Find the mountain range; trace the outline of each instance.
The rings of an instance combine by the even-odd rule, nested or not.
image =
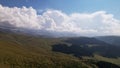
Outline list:
[[[9,28],[0,28],[0,67],[3,68],[120,68],[120,43],[119,41],[120,37],[118,36],[108,36],[90,37],[54,37],[48,33],[45,35],[29,34],[29,32],[26,33],[26,32],[13,29],[14,30],[9,30]],[[32,32],[31,30],[30,34]]]

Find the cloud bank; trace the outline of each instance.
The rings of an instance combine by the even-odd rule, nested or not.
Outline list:
[[[69,34],[74,34],[78,36],[92,36],[109,35],[120,35],[120,20],[114,18],[113,14],[109,14],[105,11],[99,11],[91,13],[75,13],[67,14],[59,10],[53,10],[49,9],[45,11],[41,14],[37,14],[37,11],[31,7],[28,8],[24,7],[20,8],[16,7],[12,7],[12,8],[0,5],[0,26],[5,27],[10,27],[14,28],[19,29],[23,28],[24,29],[34,30],[40,34],[44,34],[39,31],[42,31],[49,32],[55,35],[57,35],[61,34],[67,36],[69,32]]]

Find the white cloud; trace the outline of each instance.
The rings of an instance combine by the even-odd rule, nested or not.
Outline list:
[[[16,7],[12,8],[0,6],[0,25],[5,26],[11,26],[21,28],[36,28],[34,29],[42,27],[39,25],[37,17],[38,17],[36,13],[36,9],[35,11],[32,7],[28,8],[24,7],[22,8],[18,8]]]
[[[40,31],[45,31],[57,33],[57,32],[62,33],[68,35],[66,34],[67,32],[70,33],[80,35],[88,36],[105,35],[120,35],[120,20],[115,19],[112,14],[108,14],[107,12],[103,11],[99,11],[92,13],[73,13],[68,15],[68,14],[61,12],[63,11],[57,10],[48,10],[44,11],[41,15],[38,15],[36,10],[31,7],[29,8],[24,7],[20,8],[16,7],[11,8],[9,7],[5,7],[1,5],[0,6],[0,26],[9,27],[22,28],[26,29],[30,29]]]

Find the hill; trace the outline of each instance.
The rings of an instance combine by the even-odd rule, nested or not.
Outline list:
[[[120,50],[120,47],[119,46],[115,46],[104,42],[96,39],[94,38],[82,37],[78,37],[80,38],[69,38],[68,40],[64,40],[64,42],[71,44],[70,46],[66,44],[57,44],[53,46],[53,50],[56,51],[60,51],[64,53],[73,54],[78,57],[81,56],[94,56],[92,55],[97,54],[107,57],[115,58],[116,56],[116,58],[120,57],[120,52],[119,54]]]
[[[45,38],[37,37],[26,35],[21,34],[9,33],[5,31],[1,31],[0,34],[0,67],[3,68],[74,68],[72,67],[79,68],[88,68],[92,67],[88,65],[83,62],[77,58],[73,56],[67,55],[66,54],[53,52],[51,49],[51,45],[55,44],[56,43],[60,42],[61,39],[49,38]]]
[[[99,60],[94,58],[94,54],[96,54],[96,52],[98,52],[97,54],[101,55],[102,56],[109,57],[103,54],[103,53],[107,47],[110,46],[111,46],[110,49],[111,49],[112,45],[106,43],[98,40],[94,38],[81,37],[77,38],[51,38],[39,36],[35,36],[29,35],[22,33],[16,33],[3,29],[4,30],[0,30],[0,67],[3,68],[100,68],[101,66],[105,66],[115,68],[119,68],[119,64],[113,63],[112,63],[108,61]],[[113,56],[111,55],[119,49],[115,49],[117,50],[115,51],[108,56],[112,57],[116,57],[120,55],[118,53]],[[86,59],[82,58],[82,57],[86,56],[90,58],[91,59]],[[106,55],[107,52],[105,52],[105,53]],[[104,48],[105,46],[106,48]],[[102,51],[103,49],[104,51]],[[108,50],[109,52],[109,49]],[[65,51],[62,51],[63,50]],[[93,51],[90,51],[91,50]]]
[[[114,45],[120,46],[120,36],[98,36],[100,37],[95,37],[98,39],[107,43]]]

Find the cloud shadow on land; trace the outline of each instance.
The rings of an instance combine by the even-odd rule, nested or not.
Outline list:
[[[114,58],[120,57],[120,52],[119,54],[120,50],[120,47],[108,44],[104,42],[98,40],[94,38],[91,38],[82,37],[78,38],[73,38],[63,41],[69,43],[69,44],[65,44],[59,43],[61,44],[56,44],[52,46],[52,50],[56,52],[60,52],[68,54],[72,54],[77,57],[86,56],[93,56],[94,54],[98,54],[102,56]],[[70,43],[72,45],[69,45]]]

